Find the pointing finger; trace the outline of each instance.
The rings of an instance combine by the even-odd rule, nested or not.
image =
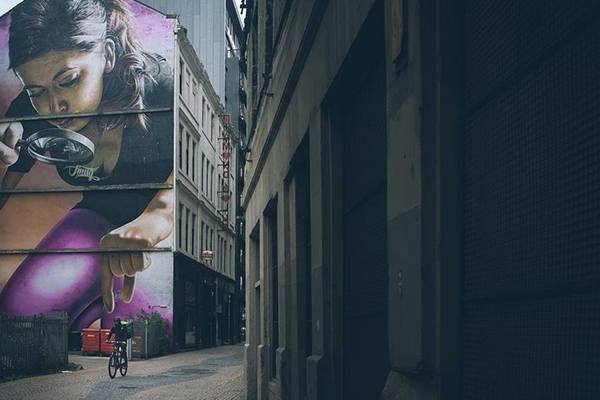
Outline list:
[[[109,313],[112,313],[114,306],[114,295],[113,291],[114,279],[110,266],[109,258],[108,254],[102,254],[101,259],[101,291],[105,310]]]
[[[20,150],[18,149],[14,149],[12,148],[0,141],[0,163],[2,163],[6,165],[10,165],[14,164],[17,160],[19,155]]]
[[[129,253],[122,253],[119,258],[120,262],[120,265],[121,269],[125,275],[125,276],[130,277],[134,275],[135,275],[136,271],[132,262],[132,259]]]
[[[122,298],[125,303],[129,303],[132,299],[134,294],[136,281],[136,275],[132,275],[134,276],[125,276],[123,284],[122,293]]]
[[[147,252],[133,252],[135,253],[130,253],[133,266],[134,270],[138,272],[142,271],[146,269],[150,266],[151,262],[151,258]]]
[[[120,264],[119,257],[119,255],[115,253],[109,253],[108,255],[110,266],[111,271],[114,276],[118,277],[122,277],[124,274]]]
[[[8,127],[4,133],[4,137],[3,142],[9,147],[14,149],[19,139],[21,139],[23,132],[23,128],[21,123],[17,122],[15,123],[11,123]]]

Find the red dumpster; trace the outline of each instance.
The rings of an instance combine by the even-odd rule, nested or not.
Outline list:
[[[100,353],[100,330],[96,329],[82,329],[82,347],[84,355],[91,354],[95,355]]]
[[[100,353],[103,355],[110,355],[112,354],[113,344],[107,344],[106,341],[109,337],[110,331],[110,329],[102,329],[100,335]],[[111,339],[114,340],[114,337]]]

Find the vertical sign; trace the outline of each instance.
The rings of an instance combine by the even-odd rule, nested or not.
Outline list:
[[[227,229],[229,221],[230,186],[229,184],[230,180],[230,169],[232,154],[230,113],[222,115],[223,124],[222,137],[220,138],[221,142],[221,146],[219,158],[220,158],[220,162],[219,166],[222,170],[222,174],[223,180],[218,192],[221,202],[221,206],[218,212],[225,229]]]

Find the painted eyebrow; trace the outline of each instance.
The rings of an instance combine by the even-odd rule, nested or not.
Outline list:
[[[66,72],[70,70],[77,69],[74,67],[68,67],[61,69],[53,78],[53,80],[55,80],[59,77]],[[23,88],[26,90],[32,89],[43,88],[43,86],[39,85],[27,85]]]
[[[68,67],[61,69],[53,78],[53,80],[56,80],[61,75],[66,72],[70,70],[77,69],[74,67]]]

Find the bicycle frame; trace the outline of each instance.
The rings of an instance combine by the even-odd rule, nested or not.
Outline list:
[[[109,358],[109,366],[108,364],[109,375],[112,380],[116,375],[118,369],[123,377],[127,372],[127,368],[128,362],[126,353],[127,352],[123,353],[124,347],[126,346],[126,342],[122,341],[113,341],[113,349],[110,357]],[[121,361],[124,360],[124,362]]]

